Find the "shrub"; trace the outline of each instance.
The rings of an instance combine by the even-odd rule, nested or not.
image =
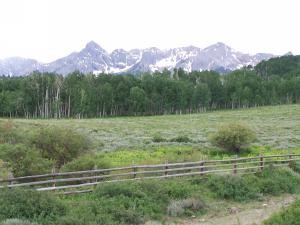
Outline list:
[[[299,187],[300,182],[300,178],[294,172],[287,168],[279,168],[269,167],[264,169],[262,173],[256,176],[252,175],[242,176],[235,176],[231,175],[223,176],[212,176],[208,178],[207,184],[210,189],[219,197],[227,199],[231,199],[239,201],[257,198],[262,194],[267,194],[276,195],[282,193],[294,193]]]
[[[8,163],[11,169],[14,176],[25,176],[46,173],[50,171],[52,167],[53,163],[49,160],[42,157],[39,151],[26,146],[21,144],[12,145],[10,144],[2,144],[0,147],[0,158]]]
[[[112,184],[106,184],[102,185],[97,188],[96,193],[99,196],[103,196],[110,197],[123,196],[133,198],[138,198],[143,197],[144,193],[140,190],[139,189],[138,185],[134,183],[127,182],[125,183],[121,183],[110,185]]]
[[[275,214],[263,223],[263,225],[298,225],[300,221],[300,201],[298,200],[287,208],[280,212]]]
[[[78,158],[70,162],[63,166],[62,171],[76,171],[91,170],[96,169],[94,168],[101,169],[110,168],[111,166],[110,162],[108,160],[104,159],[102,155],[95,155],[89,154]]]
[[[121,223],[115,222],[113,214],[114,212],[110,204],[107,199],[101,198],[103,199],[93,199],[89,201],[85,201],[78,204],[78,202],[76,199],[74,202],[70,207],[71,210],[66,217],[63,217],[59,219],[58,218],[57,225],[114,225],[118,225]],[[109,207],[110,211],[107,209]]]
[[[174,138],[170,139],[170,142],[174,142],[185,143],[192,142],[192,140],[186,135],[180,135]]]
[[[241,149],[249,144],[253,141],[255,140],[256,136],[253,130],[250,129],[247,125],[240,123],[231,123],[222,126],[218,129],[217,133],[211,136],[210,139],[211,143],[217,146],[225,149],[231,151],[235,151],[233,152],[239,153]]]
[[[241,201],[245,200],[254,199],[258,197],[259,190],[257,186],[256,185],[258,180],[257,177],[253,176],[235,176],[231,175],[223,176],[216,175],[209,177],[209,178],[207,182],[209,188],[219,197],[226,199],[232,199],[237,201]]]
[[[27,220],[15,219],[9,219],[5,220],[5,221],[0,224],[2,225],[38,225],[37,223],[33,223]]]
[[[51,160],[55,161],[58,167],[60,167],[66,163],[76,158],[81,154],[85,153],[88,149],[89,146],[88,141],[85,137],[69,129],[62,128],[51,126],[45,127],[40,129],[33,135],[32,142],[37,148],[41,150],[42,156]]]
[[[127,216],[126,224],[137,224],[148,218],[159,219],[163,217],[167,211],[167,208],[171,200],[187,198],[193,193],[190,184],[185,184],[183,180],[180,184],[172,179],[168,181],[159,181],[161,182],[153,181],[129,182],[110,184],[102,184],[98,186],[94,194],[98,201],[102,203],[102,210],[109,212],[113,207],[114,212],[119,212],[113,214],[113,220],[122,224]],[[128,221],[133,219],[135,214],[135,220],[131,221],[133,223],[128,223]],[[133,211],[128,209],[134,209]]]
[[[291,165],[292,170],[298,173],[300,173],[300,162],[293,161],[292,160]]]
[[[43,224],[48,224],[56,220],[59,216],[63,216],[65,213],[65,208],[59,200],[50,194],[38,192],[33,190],[19,189],[2,189],[0,193],[0,221],[5,219],[16,218],[39,222],[39,223]]]
[[[164,185],[163,189],[166,193],[169,199],[183,199],[188,198],[194,191],[194,187],[189,184],[185,184],[184,181],[181,181],[180,183],[172,181],[167,181]]]
[[[153,142],[165,142],[168,141],[159,134],[155,134],[153,138],[152,139]]]
[[[120,195],[118,196],[110,197],[96,196],[92,196],[97,199],[90,200],[87,204],[83,204],[78,207],[73,211],[71,215],[75,218],[82,222],[82,225],[92,225],[96,224],[103,225],[136,225],[143,224],[144,220],[144,216],[140,210],[137,210],[137,207],[140,207],[139,204],[144,204],[139,202],[134,198],[129,198],[125,196]]]
[[[297,190],[300,180],[300,178],[291,170],[287,168],[275,168],[272,166],[265,168],[262,173],[262,174],[258,176],[261,178],[259,183],[258,184],[260,189],[262,193],[267,194],[277,195],[283,193],[293,193]]]

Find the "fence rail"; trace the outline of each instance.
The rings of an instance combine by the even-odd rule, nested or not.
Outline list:
[[[176,163],[170,163],[150,165],[134,165],[126,167],[105,169],[97,169],[84,171],[80,171],[57,173],[53,170],[53,173],[5,179],[0,180],[0,188],[9,187],[7,188],[22,187],[32,187],[39,191],[69,190],[65,192],[65,194],[79,193],[84,193],[91,190],[83,190],[83,188],[95,186],[100,183],[111,182],[117,182],[133,180],[152,179],[157,179],[188,176],[202,176],[206,174],[223,174],[230,173],[237,174],[256,173],[262,171],[264,167],[271,164],[277,167],[284,167],[291,166],[292,161],[300,161],[300,154],[287,154],[285,155],[275,155],[265,156],[261,155],[256,157],[240,158],[234,158],[218,160],[204,160],[192,162]]]

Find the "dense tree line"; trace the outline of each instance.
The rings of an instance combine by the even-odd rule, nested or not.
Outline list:
[[[300,56],[284,56],[259,63],[256,67],[245,67],[225,75],[221,75],[212,71],[205,71],[201,72],[195,71],[188,73],[181,69],[175,69],[171,71],[166,70],[152,74],[146,73],[139,76],[129,75],[117,75],[103,74],[97,75],[89,74],[85,75],[77,71],[65,76],[52,73],[46,73],[34,72],[28,76],[18,77],[0,77],[0,115],[5,117],[50,118],[74,117],[78,118],[129,115],[150,115],[200,112],[208,110],[248,107],[279,104],[300,103]]]

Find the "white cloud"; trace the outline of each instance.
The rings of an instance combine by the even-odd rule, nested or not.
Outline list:
[[[161,48],[166,48],[190,45],[204,47],[219,41],[224,42],[238,50],[251,53],[260,52],[271,52],[277,54],[283,54],[288,51],[300,54],[298,23],[300,19],[298,1],[293,0],[169,0],[43,0],[0,0],[0,58],[12,56],[19,56],[35,58],[45,62],[64,56],[75,50],[80,50],[88,41],[93,40],[109,51],[118,48],[128,49],[155,46]]]

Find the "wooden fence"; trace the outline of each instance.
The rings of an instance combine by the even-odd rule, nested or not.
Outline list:
[[[221,160],[204,160],[192,162],[176,163],[168,163],[152,165],[133,165],[128,167],[104,169],[98,169],[85,171],[81,171],[57,173],[54,170],[52,173],[39,175],[12,178],[0,180],[0,188],[28,187],[29,186],[34,188],[39,191],[51,191],[60,190],[65,194],[80,193],[92,191],[92,189],[85,190],[88,187],[93,187],[101,183],[108,182],[118,182],[132,180],[155,179],[189,176],[202,176],[208,174],[229,174],[227,173],[239,174],[256,173],[262,171],[265,166],[272,165],[276,167],[291,166],[292,161],[300,161],[300,154],[288,154],[286,155],[280,155],[262,156],[243,158],[233,158]]]

